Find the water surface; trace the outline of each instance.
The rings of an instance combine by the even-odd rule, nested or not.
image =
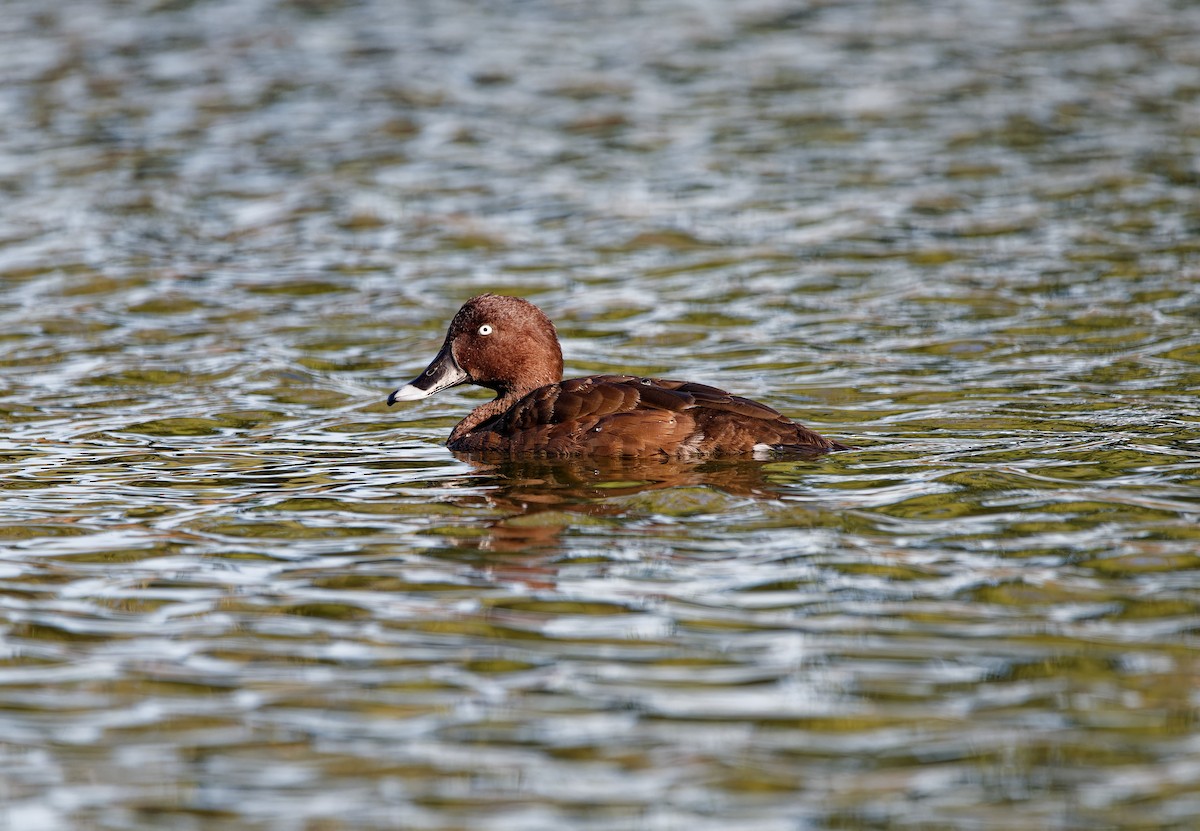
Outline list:
[[[0,829],[834,829],[1192,829],[1200,820],[1200,406],[1200,166],[1200,7],[1187,3],[675,3],[99,2],[10,0],[0,35]],[[477,463],[453,457],[440,443],[481,394],[463,388],[389,411],[386,394],[426,365],[459,303],[484,289],[528,296],[558,322],[570,374],[617,370],[704,381],[755,397],[861,449],[812,461]]]

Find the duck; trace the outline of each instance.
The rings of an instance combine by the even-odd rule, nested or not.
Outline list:
[[[541,309],[523,298],[488,293],[469,299],[453,317],[440,350],[420,375],[388,396],[387,405],[424,399],[461,384],[473,384],[495,391],[495,398],[479,406],[453,428],[445,445],[452,451],[470,456],[510,458],[632,457],[686,460],[736,456],[817,455],[854,448],[823,436],[766,405],[705,384],[621,374],[603,374],[563,380],[563,357],[555,325]]]

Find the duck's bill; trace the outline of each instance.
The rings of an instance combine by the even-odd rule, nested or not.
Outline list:
[[[450,344],[447,343],[424,371],[414,380],[389,395],[387,402],[389,406],[401,401],[415,401],[431,396],[442,390],[469,381],[469,375],[459,367],[453,356]]]

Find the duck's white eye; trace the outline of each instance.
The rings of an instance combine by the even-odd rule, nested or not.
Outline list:
[[[484,336],[490,335],[493,331],[493,327],[489,324],[482,324],[478,330],[478,334]]]

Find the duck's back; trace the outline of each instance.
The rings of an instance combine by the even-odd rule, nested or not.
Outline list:
[[[676,458],[741,455],[770,450],[814,455],[848,448],[797,424],[770,407],[704,384],[621,375],[598,375],[546,385],[531,392],[502,413],[447,443],[451,450],[509,455],[578,456],[662,456]]]

